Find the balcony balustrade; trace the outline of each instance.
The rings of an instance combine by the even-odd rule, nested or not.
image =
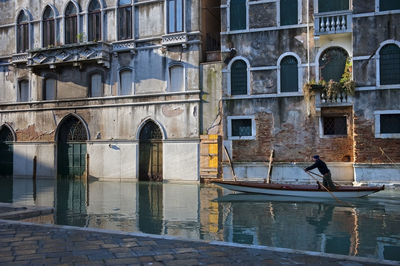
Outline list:
[[[350,32],[352,31],[352,11],[348,10],[343,11],[339,11],[322,13],[318,13],[314,15],[314,21],[315,31],[314,35],[334,34]]]
[[[316,95],[316,103],[317,107],[324,107],[333,106],[331,107],[340,106],[349,106],[353,105],[353,96],[349,95],[345,92],[339,92],[336,94],[331,95],[327,95],[326,92],[318,92]]]

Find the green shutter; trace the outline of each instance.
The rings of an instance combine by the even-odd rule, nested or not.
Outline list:
[[[246,29],[246,0],[231,0],[230,3],[230,30],[237,30]]]
[[[333,47],[335,48],[330,48],[324,51],[319,60],[320,79],[327,81],[333,80],[334,81],[339,82],[344,72],[345,68],[346,61],[348,56],[347,52],[343,49],[338,47]]]
[[[281,82],[280,80],[281,86],[281,92],[297,92],[298,90],[298,63],[296,58],[292,56],[286,56],[281,62],[281,67],[280,72]]]
[[[380,0],[379,3],[379,10],[382,11],[393,10],[400,9],[400,1],[398,0]]]
[[[231,95],[243,95],[247,94],[247,64],[242,60],[237,60],[232,64],[231,69]]]
[[[383,47],[380,51],[380,84],[384,85],[395,84],[400,84],[400,49],[397,45],[393,44],[388,44]]]
[[[324,12],[338,11],[345,10],[349,10],[349,0],[319,0],[318,3],[318,11],[319,13]]]
[[[280,3],[280,25],[291,25],[298,24],[298,0],[281,0]]]

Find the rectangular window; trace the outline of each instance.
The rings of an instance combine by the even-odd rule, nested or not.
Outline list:
[[[380,133],[383,134],[399,134],[400,132],[400,114],[381,114],[380,117]]]
[[[291,25],[298,24],[298,0],[281,0],[280,3],[280,25]]]
[[[247,10],[246,9],[246,0],[231,0],[230,3],[230,30],[239,30],[246,29]]]
[[[392,10],[400,9],[400,1],[398,0],[379,0],[379,11],[383,11]]]
[[[330,0],[332,1],[326,0],[318,0],[318,11],[319,13],[326,12],[336,11],[349,10],[349,0]]]
[[[17,26],[18,27],[17,46],[17,51],[18,53],[22,53],[29,49],[29,24],[25,23]]]
[[[181,32],[183,31],[183,0],[168,0],[168,33]]]
[[[121,95],[131,95],[132,93],[132,72],[129,70],[125,70],[120,72],[120,77]]]
[[[169,91],[172,92],[176,92],[183,91],[184,89],[184,68],[181,66],[174,66],[170,67],[170,86]]]
[[[65,18],[65,43],[68,44],[76,43],[77,41],[77,16],[71,16]]]
[[[232,122],[232,136],[239,137],[248,136],[252,136],[252,120],[250,119],[233,119]]]
[[[44,100],[55,100],[56,98],[56,80],[54,79],[46,79],[45,82],[45,89]]]
[[[127,6],[119,8],[118,12],[119,18],[118,33],[119,37],[118,35],[119,40],[124,40],[133,38],[132,37],[132,7],[130,6]]]
[[[101,74],[95,74],[91,75],[91,82],[90,93],[90,97],[101,97],[102,95],[102,90],[103,86],[102,82],[102,78]]]
[[[342,136],[347,135],[347,118],[344,116],[328,116],[322,118],[323,120],[323,131],[324,135],[337,135]]]
[[[19,102],[28,102],[29,100],[29,82],[26,80],[24,80],[19,82]]]

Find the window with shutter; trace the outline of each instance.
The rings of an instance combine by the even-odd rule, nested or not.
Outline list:
[[[281,0],[280,3],[280,25],[291,25],[298,24],[298,0]]]
[[[29,49],[29,22],[27,14],[23,11],[21,11],[18,17],[17,22],[17,51],[18,53],[22,53]]]
[[[169,91],[171,92],[175,92],[184,91],[184,68],[181,66],[173,66],[171,67],[170,68],[170,86]]]
[[[119,0],[118,15],[118,36],[119,40],[124,40],[133,38],[132,37],[132,11],[131,0]]]
[[[379,53],[380,81],[380,85],[400,84],[400,49],[397,45],[393,44],[388,44],[381,48]]]
[[[120,72],[120,91],[121,95],[131,95],[132,93],[132,72],[129,70],[124,70]]]
[[[90,4],[89,3],[88,18],[88,41],[97,41],[101,40],[101,26],[102,28],[101,21],[101,14],[100,5],[98,1],[96,0],[92,0]]]
[[[246,0],[231,0],[230,3],[230,30],[237,30],[246,29]]]
[[[21,102],[28,102],[29,100],[29,81],[27,80],[22,80],[20,81],[19,82],[19,94],[18,101]]]
[[[167,11],[168,9],[168,15],[167,13],[168,19],[168,33],[182,32],[183,30],[183,0],[168,0],[167,5],[168,3]]]
[[[71,2],[69,2],[66,9],[65,14],[65,43],[68,44],[76,43],[77,41],[77,11],[75,5]]]
[[[349,10],[349,0],[335,0],[331,1],[325,0],[318,0],[318,11],[319,13],[326,12],[338,11],[345,10]]]
[[[232,64],[231,69],[231,95],[246,95],[247,93],[247,64],[242,60],[237,60]]]
[[[56,80],[54,79],[49,78],[45,80],[45,86],[44,91],[43,100],[55,100],[56,98]]]
[[[96,74],[92,74],[90,77],[90,97],[100,97],[102,96],[103,86],[102,79],[102,75],[97,73]]]
[[[297,92],[298,90],[298,64],[297,59],[293,56],[287,56],[282,59],[280,66],[280,91],[283,92]]]
[[[43,47],[47,47],[55,44],[55,24],[54,13],[50,6],[47,6],[43,15],[42,29]]]

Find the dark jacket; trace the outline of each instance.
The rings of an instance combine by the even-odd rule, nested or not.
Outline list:
[[[327,166],[322,160],[318,159],[317,159],[314,164],[304,169],[307,171],[311,170],[315,168],[318,168],[319,172],[323,175],[324,175],[329,172],[330,172],[330,171]]]

